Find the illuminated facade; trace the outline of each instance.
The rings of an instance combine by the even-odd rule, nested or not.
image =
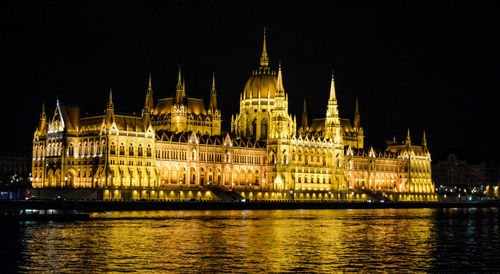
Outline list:
[[[240,97],[240,112],[231,117],[231,131],[224,134],[221,128],[221,112],[217,105],[217,97],[214,77],[207,109],[203,100],[187,97],[180,70],[175,95],[170,98],[160,98],[155,106],[150,75],[144,107],[140,116],[115,114],[111,91],[104,116],[80,117],[80,110],[57,103],[52,119],[48,120],[44,108],[34,136],[32,174],[34,188],[82,188],[99,190],[102,199],[232,199],[245,198],[261,200],[351,200],[382,196],[386,199],[401,200],[434,200],[434,186],[431,179],[430,156],[425,143],[421,146],[412,145],[409,137],[404,145],[390,145],[385,152],[375,153],[372,148],[368,153],[364,149],[364,131],[361,125],[357,102],[354,123],[339,116],[334,78],[332,74],[330,92],[324,119],[313,119],[309,126],[305,101],[300,128],[295,117],[288,112],[288,95],[284,88],[281,64],[276,72],[269,66],[265,35],[259,67],[248,80]]]

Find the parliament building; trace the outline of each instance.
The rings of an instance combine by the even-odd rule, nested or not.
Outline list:
[[[357,103],[353,121],[340,117],[333,74],[324,118],[308,120],[305,100],[300,125],[288,109],[288,94],[285,90],[281,65],[275,70],[269,67],[265,33],[259,67],[253,72],[240,95],[240,111],[231,117],[230,131],[221,129],[221,110],[218,105],[214,77],[208,105],[201,99],[188,97],[180,69],[175,92],[172,97],[154,100],[150,75],[141,115],[124,115],[116,113],[111,90],[103,116],[82,116],[79,108],[66,105],[57,100],[53,114],[47,117],[44,107],[33,140],[32,177],[33,188],[60,192],[81,190],[93,193],[96,199],[113,200],[189,200],[235,200],[342,201],[378,200],[397,201],[433,201],[437,199],[431,176],[431,158],[424,135],[422,144],[412,144],[409,130],[404,143],[390,143],[385,150],[378,151],[365,146],[364,135]]]

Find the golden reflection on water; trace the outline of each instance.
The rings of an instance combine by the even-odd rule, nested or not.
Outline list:
[[[221,271],[231,272],[238,271],[248,272],[265,271],[279,272],[286,271],[385,271],[407,269],[418,271],[430,269],[433,259],[432,253],[435,249],[435,232],[434,216],[437,210],[423,209],[383,209],[379,210],[284,210],[262,211],[170,211],[94,213],[93,220],[73,223],[56,223],[28,225],[22,238],[24,245],[22,271],[40,270],[60,272],[83,271],[137,271],[142,272],[179,271],[183,272],[202,271],[206,272]]]

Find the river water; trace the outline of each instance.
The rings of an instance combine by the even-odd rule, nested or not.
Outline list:
[[[65,222],[28,222],[17,224],[1,224],[3,238],[0,249],[3,268],[0,272],[127,272],[341,272],[349,271],[429,272],[457,272],[500,271],[500,255],[499,210],[495,208],[485,209],[386,209],[332,210],[176,211],[126,212],[93,213],[91,221]]]

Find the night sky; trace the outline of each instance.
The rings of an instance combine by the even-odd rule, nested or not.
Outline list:
[[[212,75],[215,71],[219,104],[222,110],[225,130],[229,129],[230,117],[239,109],[239,97],[252,70],[257,69],[261,51],[263,27],[267,28],[267,43],[271,66],[276,69],[281,59],[285,89],[289,94],[290,110],[300,122],[303,100],[307,98],[309,118],[325,116],[331,74],[334,69],[340,116],[352,119],[356,97],[359,101],[361,120],[366,136],[365,143],[381,149],[385,148],[385,141],[395,137],[399,142],[406,137],[406,129],[410,128],[414,142],[420,143],[423,129],[434,159],[441,159],[450,151],[458,152],[468,159],[495,159],[500,152],[498,116],[500,66],[498,37],[500,33],[499,8],[473,2],[458,4],[453,1],[424,2],[420,1],[396,1],[389,5],[357,3],[342,4],[334,3],[323,4],[306,1],[290,5],[288,1],[239,3],[216,1],[161,1],[162,5],[133,3],[93,3],[86,1],[76,4],[71,1],[30,4],[26,2],[12,1],[0,8],[0,82],[3,152],[30,152],[33,134],[39,118],[42,101],[46,103],[48,117],[52,117],[57,96],[62,103],[81,106],[83,113],[98,114],[104,111],[110,87],[113,89],[116,112],[140,113],[144,103],[148,73],[152,71],[154,98],[169,97],[175,93],[178,65],[182,66],[188,97],[204,97],[207,105]]]

